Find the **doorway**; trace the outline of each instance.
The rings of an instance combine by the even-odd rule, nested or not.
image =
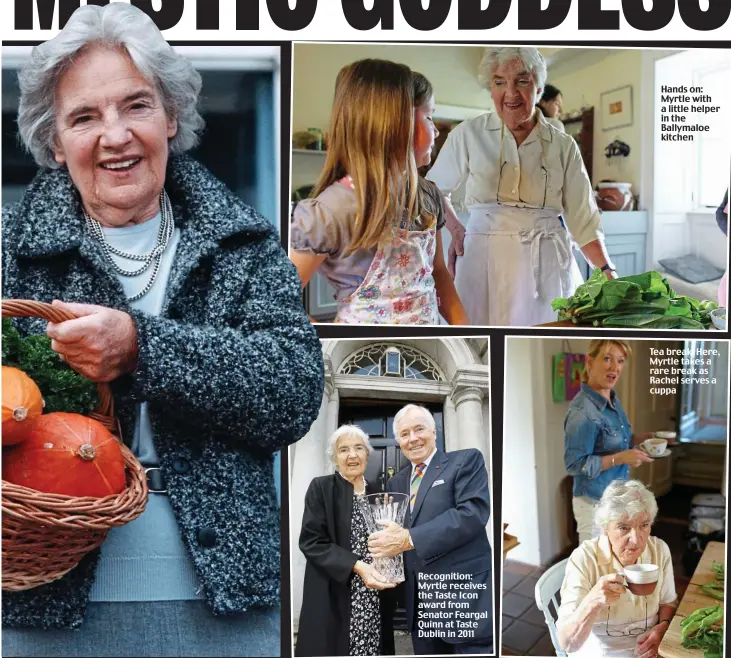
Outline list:
[[[373,449],[366,468],[365,477],[374,492],[384,492],[389,479],[409,463],[401,451],[393,433],[393,422],[396,414],[407,402],[343,399],[339,409],[339,426],[346,424],[353,424],[358,426],[369,435],[370,442]],[[382,597],[382,604],[392,611],[393,630],[407,630],[405,603],[405,592],[401,586],[391,590],[386,590]],[[445,451],[444,436],[443,405],[434,403],[421,403],[434,417],[437,434],[437,450]]]
[[[388,480],[408,464],[408,460],[403,456],[393,433],[393,423],[396,413],[405,406],[405,402],[363,400],[342,400],[339,412],[339,426],[343,424],[356,424],[369,435],[373,451],[369,458],[365,474],[366,479],[376,493],[385,491]],[[443,404],[421,404],[430,411],[434,418],[436,426],[438,450],[444,451]]]

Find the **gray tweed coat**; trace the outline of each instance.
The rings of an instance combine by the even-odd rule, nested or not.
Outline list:
[[[155,434],[155,446],[182,537],[197,571],[207,603],[214,614],[236,613],[253,606],[271,606],[279,604],[280,574],[280,516],[272,474],[272,453],[303,437],[318,413],[323,387],[323,367],[320,343],[302,307],[300,283],[270,224],[239,200],[198,163],[183,155],[170,160],[165,184],[181,234],[162,314],[157,318],[130,309],[122,289],[97,244],[85,231],[77,193],[66,170],[40,172],[20,202],[2,211],[3,297],[85,302],[125,310],[134,318],[138,332],[139,358],[137,371],[112,383],[124,436],[131,437],[136,402],[148,401]],[[8,627],[75,628],[82,622],[99,554],[93,553],[64,578],[36,589],[2,596],[3,622]],[[45,322],[36,319],[15,321],[23,332],[44,333]]]

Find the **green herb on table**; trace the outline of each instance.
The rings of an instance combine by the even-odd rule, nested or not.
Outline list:
[[[719,605],[698,609],[681,621],[681,639],[683,648],[695,648],[703,650],[705,658],[721,658],[723,654],[723,608]]]
[[[724,564],[719,564],[714,561],[712,567],[716,574],[716,579],[701,586],[703,593],[713,598],[724,600]]]
[[[23,337],[12,324],[10,318],[4,318],[2,322],[2,364],[20,369],[35,381],[41,392],[45,402],[44,413],[63,411],[85,414],[98,406],[98,391],[94,383],[73,371],[51,348],[51,339],[44,335],[34,335]]]
[[[673,291],[668,282],[656,270],[611,280],[597,268],[590,278],[576,289],[575,293],[569,298],[557,298],[552,303],[553,310],[558,312],[558,321],[570,320],[574,323],[608,327],[617,327],[702,330],[712,325],[710,314],[717,306],[713,301],[700,302],[692,298],[678,295]]]

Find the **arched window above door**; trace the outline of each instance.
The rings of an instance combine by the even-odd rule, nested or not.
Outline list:
[[[406,345],[382,342],[368,345],[357,350],[344,360],[338,370],[338,374],[377,377],[395,377],[407,379],[439,381],[446,381],[445,376],[437,364],[427,355]]]

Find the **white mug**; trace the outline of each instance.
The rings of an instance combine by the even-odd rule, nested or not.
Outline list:
[[[623,574],[628,588],[634,595],[648,596],[654,592],[659,576],[659,566],[651,564],[636,564],[624,567]]]
[[[659,457],[665,452],[668,441],[664,439],[653,438],[642,442],[641,447],[652,457]]]

